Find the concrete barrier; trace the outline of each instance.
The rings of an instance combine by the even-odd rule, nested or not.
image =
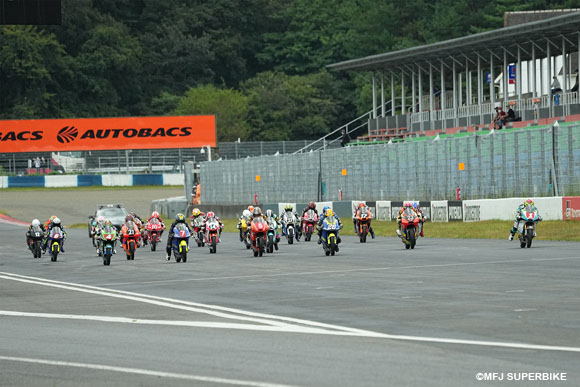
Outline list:
[[[53,188],[68,187],[107,186],[114,186],[165,185],[184,185],[184,174],[139,174],[137,175],[45,175],[23,176],[0,176],[0,188],[40,187],[49,187]]]

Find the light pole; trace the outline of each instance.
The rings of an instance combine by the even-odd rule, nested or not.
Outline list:
[[[201,147],[200,152],[201,154],[205,154],[205,149],[203,148],[207,148],[208,156],[208,161],[212,161],[211,154],[211,146],[209,145],[205,145]]]

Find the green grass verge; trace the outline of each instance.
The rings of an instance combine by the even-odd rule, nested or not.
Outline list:
[[[75,191],[94,191],[117,190],[140,190],[145,189],[149,190],[154,189],[183,189],[183,185],[168,185],[164,186],[156,185],[139,185],[135,186],[97,186],[75,187],[19,187],[5,188],[1,189],[1,192],[8,191]]]
[[[510,230],[513,224],[513,221],[481,221],[468,223],[460,222],[451,222],[447,223],[429,222],[425,223],[425,234],[427,238],[475,239],[507,239]],[[580,221],[543,221],[538,224],[538,240],[575,241],[580,241]],[[396,222],[380,221],[374,220],[372,224],[376,235],[379,236],[396,237],[395,231],[397,227]],[[236,227],[238,219],[222,219],[224,226],[224,232],[238,232]],[[341,235],[355,235],[352,223],[350,219],[344,219],[344,228]],[[67,228],[78,229],[87,229],[87,223],[78,223],[67,226]],[[173,219],[163,218],[165,224],[168,226],[172,223]],[[9,216],[11,216],[1,209],[0,213]]]
[[[438,238],[467,239],[507,239],[510,230],[513,224],[513,221],[482,221],[480,222],[451,222],[447,223],[429,222],[425,223],[425,237]],[[580,241],[580,221],[543,221],[538,224],[538,240]],[[380,221],[374,220],[372,223],[376,236],[381,236],[396,237],[395,231],[397,227],[397,223],[393,221]],[[221,219],[225,226],[223,231],[230,232],[237,232],[237,219]],[[343,219],[344,227],[341,235],[355,235],[351,219]]]

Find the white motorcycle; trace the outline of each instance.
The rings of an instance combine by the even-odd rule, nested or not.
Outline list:
[[[289,244],[293,244],[297,232],[296,228],[298,220],[292,211],[287,211],[282,214],[281,220],[286,237]]]

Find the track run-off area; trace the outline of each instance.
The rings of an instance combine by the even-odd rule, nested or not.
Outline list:
[[[239,242],[236,234],[224,233],[215,255],[206,248],[191,247],[188,263],[165,262],[164,247],[153,253],[146,247],[137,250],[135,261],[127,261],[120,246],[109,267],[103,265],[84,230],[71,228],[59,261],[52,263],[47,255],[35,260],[25,246],[25,226],[6,222],[0,224],[1,253],[0,264],[0,385],[79,386],[163,385],[254,386],[361,386],[416,385],[461,386],[487,384],[477,379],[479,373],[564,373],[567,381],[529,381],[520,385],[580,385],[580,243],[535,241],[531,249],[521,249],[518,242],[487,240],[420,239],[415,250],[406,250],[398,238],[378,238],[361,245],[355,237],[344,237],[338,255],[328,258],[314,241],[287,245],[283,238],[279,251],[257,259]]]

